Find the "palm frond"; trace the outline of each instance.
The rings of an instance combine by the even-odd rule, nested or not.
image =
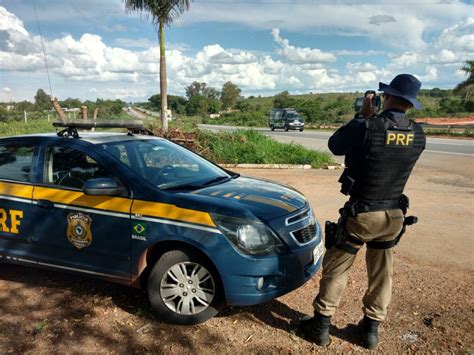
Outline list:
[[[190,7],[190,0],[124,0],[126,11],[131,12],[136,12],[150,19],[154,26],[159,26],[160,23],[168,26]]]

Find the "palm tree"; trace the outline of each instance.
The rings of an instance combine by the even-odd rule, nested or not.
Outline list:
[[[454,90],[455,93],[465,93],[465,98],[464,96],[465,101],[468,101],[471,93],[474,88],[474,60],[467,60],[461,70],[465,72],[465,73],[470,76],[465,80],[457,85]]]
[[[151,18],[153,25],[157,27],[160,45],[160,84],[161,106],[161,114],[160,114],[163,132],[166,132],[168,128],[168,123],[166,118],[167,106],[167,84],[165,51],[164,36],[164,27],[172,25],[170,24],[190,7],[190,0],[123,0],[127,11],[143,13]]]

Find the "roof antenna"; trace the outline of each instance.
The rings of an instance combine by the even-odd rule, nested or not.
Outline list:
[[[61,121],[65,121],[67,119],[66,118],[65,114],[56,98],[53,96],[53,92],[52,87],[50,76],[47,60],[43,37],[42,34],[37,12],[35,1],[36,0],[32,0],[34,10],[38,29],[40,37],[42,49],[44,57],[45,66],[48,79],[49,86],[50,92],[50,100],[53,107],[57,113]]]
[[[38,17],[37,12],[36,6],[35,4],[35,0],[32,0],[38,29],[41,41],[42,48],[44,57],[45,66],[47,74],[49,85],[50,90],[51,98],[54,98],[52,88],[49,71],[46,54],[45,49],[44,42],[42,34]]]

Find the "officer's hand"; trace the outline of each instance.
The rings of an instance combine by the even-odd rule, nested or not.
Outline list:
[[[364,98],[364,100],[361,108],[360,113],[364,118],[369,118],[375,115],[377,109],[372,103],[372,99],[375,95],[372,93],[368,93]]]

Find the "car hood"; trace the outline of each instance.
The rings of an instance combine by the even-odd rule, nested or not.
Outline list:
[[[227,205],[234,205],[238,204],[248,209],[258,218],[266,221],[292,213],[304,207],[307,203],[306,199],[302,194],[290,187],[269,181],[251,178],[239,177],[226,182],[194,191],[191,194],[195,196],[204,196],[219,200]]]

